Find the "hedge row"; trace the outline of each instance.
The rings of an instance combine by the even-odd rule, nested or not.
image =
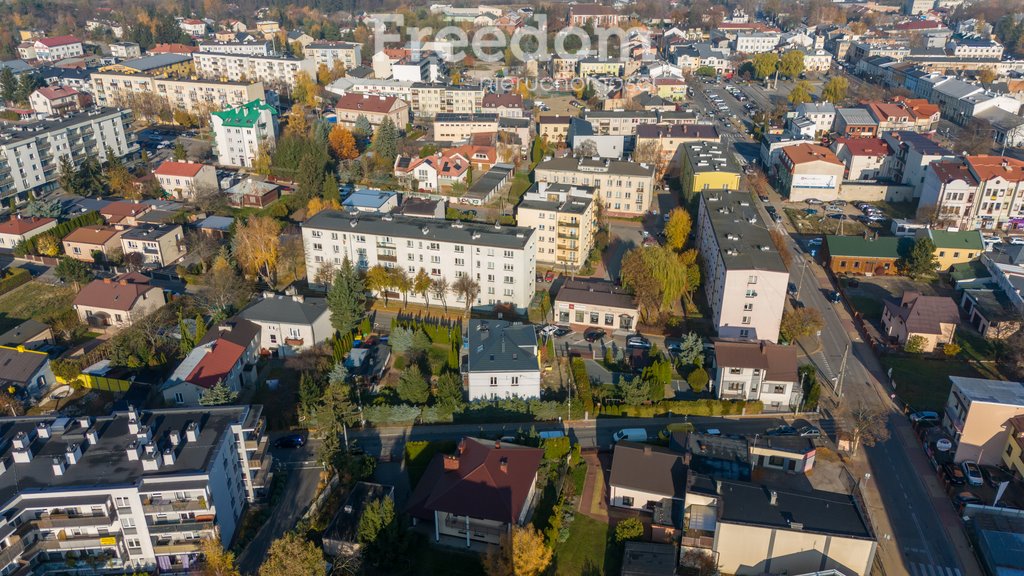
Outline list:
[[[578,357],[572,358],[571,370],[573,383],[575,384],[577,395],[582,404],[584,410],[590,414],[594,413],[593,395],[591,388],[591,382],[584,361]]]
[[[0,294],[4,294],[30,281],[32,277],[30,272],[24,268],[12,267],[4,277],[0,281]]]
[[[763,403],[759,401],[725,400],[701,399],[703,400],[687,401],[666,400],[659,402],[645,405],[633,406],[618,404],[600,406],[599,414],[605,416],[639,417],[646,418],[671,415],[712,416],[739,415],[759,414],[763,412]]]
[[[461,322],[430,316],[399,315],[391,320],[391,331],[398,327],[414,330],[421,328],[433,344],[449,344],[456,340],[461,346]]]
[[[70,233],[78,228],[85,226],[98,225],[104,222],[103,216],[99,212],[91,211],[59,224],[53,228],[26,240],[21,242],[14,246],[13,250],[14,256],[24,256],[30,254],[38,255],[37,248],[40,238],[47,236],[53,237],[56,241],[57,245],[61,246],[61,240]]]
[[[567,416],[565,404],[561,402],[510,398],[498,400],[479,400],[469,403],[461,412],[454,412],[442,406],[414,406],[406,404],[369,406],[364,409],[364,416],[368,422],[378,426],[417,423],[426,424],[460,422],[482,422],[553,421]],[[578,406],[573,414],[576,418],[582,416]]]

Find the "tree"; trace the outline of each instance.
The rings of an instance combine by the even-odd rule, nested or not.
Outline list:
[[[326,576],[326,567],[321,550],[314,544],[295,532],[289,532],[272,543],[258,572],[258,576]]]
[[[229,550],[225,550],[217,538],[210,537],[203,540],[202,551],[203,555],[203,559],[198,572],[201,576],[241,576],[235,561],[235,554]]]
[[[443,276],[431,281],[431,291],[435,298],[440,299],[446,314],[447,312],[446,296],[449,291],[449,281]]]
[[[969,155],[981,155],[990,153],[994,142],[993,138],[991,126],[985,119],[974,117],[969,119],[965,127],[959,130],[956,140],[957,150],[964,152]]]
[[[388,304],[389,291],[393,287],[392,276],[388,269],[378,264],[369,269],[366,274],[365,283],[367,288],[372,292],[376,292],[385,299],[385,308]]]
[[[318,213],[327,210],[341,210],[341,205],[336,198],[329,197],[313,196],[307,201],[305,217],[307,220]]]
[[[430,297],[432,281],[429,275],[424,268],[420,268],[416,275],[412,280],[412,292],[424,299],[428,310],[430,307]]]
[[[927,340],[924,336],[917,334],[909,336],[904,345],[904,351],[911,354],[919,354],[924,352],[927,344]]]
[[[779,63],[778,55],[773,52],[757,53],[752,60],[752,64],[755,75],[758,79],[763,79],[774,73]]]
[[[703,355],[704,351],[702,338],[695,332],[688,332],[682,339],[679,344],[679,350],[676,355],[680,363],[684,365],[690,365],[694,364],[701,365],[703,362]]]
[[[196,296],[210,314],[221,317],[226,317],[234,310],[242,307],[252,294],[253,288],[238,273],[237,269],[230,259],[230,255],[226,247],[222,247],[206,272],[196,277]]]
[[[650,383],[641,377],[637,376],[630,379],[623,378],[618,386],[618,391],[623,401],[626,405],[633,406],[639,405],[647,401],[650,395]]]
[[[452,290],[465,301],[465,314],[468,317],[474,303],[480,292],[480,285],[467,274],[464,274],[456,279],[452,286]]]
[[[272,160],[270,146],[267,140],[263,138],[260,142],[253,160],[253,164],[252,168],[255,173],[262,176],[269,176],[271,172]]]
[[[887,418],[885,413],[878,409],[867,405],[854,405],[849,402],[845,402],[839,407],[837,421],[840,429],[848,433],[851,437],[853,448],[853,454],[856,455],[858,449],[861,444],[869,447],[873,446],[878,442],[883,442],[889,438],[889,431],[887,427]]]
[[[579,157],[588,158],[596,157],[599,155],[596,143],[591,139],[587,139],[580,142],[574,146],[575,155]]]
[[[911,278],[916,279],[920,277],[929,276],[935,273],[937,265],[937,260],[935,256],[935,246],[932,240],[927,237],[920,237],[914,243],[909,253],[902,258],[897,262],[897,266],[902,274]]]
[[[376,164],[379,170],[392,170],[398,151],[398,130],[394,123],[390,117],[386,117],[378,127],[373,136],[372,147],[376,156]]]
[[[394,268],[389,268],[388,271],[391,278],[391,285],[402,294],[403,300],[403,306],[407,306],[407,298],[409,293],[412,289],[412,280],[404,268],[398,267]]]
[[[550,564],[553,556],[553,550],[545,545],[543,536],[534,526],[513,526],[511,533],[503,532],[500,545],[496,548],[490,547],[482,558],[485,571],[488,576],[539,576],[544,573]]]
[[[238,397],[238,393],[227,387],[222,381],[218,380],[216,384],[201,396],[199,401],[201,405],[208,406],[216,406],[234,403]]]
[[[615,537],[617,543],[622,543],[626,541],[640,539],[643,535],[644,531],[644,527],[639,518],[631,517],[619,521],[615,529]]]
[[[833,104],[837,104],[845,99],[849,85],[848,80],[842,76],[833,76],[825,85],[822,92],[822,99]]]
[[[417,366],[411,366],[402,372],[396,385],[396,391],[400,399],[404,402],[416,405],[421,405],[426,403],[429,398],[429,384],[427,383],[423,374]]]
[[[353,135],[360,138],[367,138],[373,133],[372,127],[368,119],[365,115],[359,115],[356,120],[353,130]]]
[[[390,567],[405,559],[405,542],[404,531],[396,514],[394,501],[390,496],[368,503],[363,511],[357,527],[357,540],[366,546],[364,556],[369,563],[379,568],[385,568]]]
[[[306,117],[306,109],[301,103],[295,103],[287,115],[287,134],[295,136],[306,136],[309,132],[309,124]]]
[[[460,411],[465,405],[464,399],[462,378],[459,373],[451,371],[447,371],[438,378],[437,387],[435,398],[436,404],[454,413]]]
[[[352,132],[340,124],[336,124],[329,134],[329,141],[333,154],[340,160],[350,160],[356,158],[359,154],[354,137]]]
[[[327,303],[331,313],[331,323],[333,328],[341,334],[349,334],[354,330],[365,315],[365,286],[362,279],[349,260],[345,258],[340,269],[336,273],[327,295]]]
[[[948,358],[953,358],[957,356],[961,351],[961,346],[954,342],[950,342],[943,345],[942,349],[944,354]]]
[[[696,393],[701,393],[707,388],[710,378],[706,370],[702,367],[697,367],[687,375],[687,382],[692,391]]]
[[[788,342],[794,342],[800,338],[807,337],[815,334],[824,327],[824,323],[821,313],[817,309],[805,307],[784,310],[780,325],[780,333]]]
[[[997,80],[998,76],[992,69],[986,67],[979,70],[977,74],[977,78],[981,83],[986,84],[991,84]],[[0,83],[2,83],[2,79],[0,79]]]
[[[269,216],[251,216],[248,220],[237,225],[235,235],[232,241],[232,247],[233,253],[244,273],[251,276],[256,276],[260,278],[270,286],[274,285],[274,276],[278,256],[280,223],[276,220]]]
[[[14,100],[18,85],[18,81],[11,68],[5,66],[0,71],[0,98],[7,102],[10,102]]]
[[[185,161],[187,158],[187,151],[184,146],[180,141],[177,141],[174,146],[173,153],[173,158],[177,161]]]
[[[710,66],[705,65],[697,68],[695,72],[698,76],[707,77],[713,77],[717,75],[717,72],[715,68]]]
[[[40,255],[53,257],[58,255],[60,250],[60,245],[54,236],[48,234],[40,236],[36,243],[36,250]]]
[[[789,102],[795,105],[810,102],[812,101],[810,84],[805,79],[797,82],[787,97]]]
[[[59,186],[69,193],[76,194],[80,192],[80,187],[78,171],[71,159],[69,155],[65,155],[60,158],[58,169],[58,182]]]
[[[669,219],[665,226],[664,230],[666,237],[666,245],[677,252],[681,251],[686,242],[692,227],[692,219],[688,211],[682,208],[678,207],[673,209],[669,212]]]
[[[799,50],[792,50],[784,54],[779,61],[779,70],[780,74],[790,79],[796,79],[804,70],[804,53]]]
[[[298,105],[300,104],[308,107],[312,107],[316,105],[317,99],[318,88],[313,78],[307,72],[301,71],[295,75],[295,86],[292,92],[293,101]]]
[[[77,292],[82,285],[90,281],[93,277],[92,271],[87,264],[79,260],[65,256],[60,258],[54,270],[56,277],[64,282],[72,284]]]

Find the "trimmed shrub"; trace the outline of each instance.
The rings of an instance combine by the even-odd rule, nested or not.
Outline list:
[[[6,293],[30,281],[32,277],[30,272],[24,268],[12,267],[4,277],[0,281],[0,294]]]

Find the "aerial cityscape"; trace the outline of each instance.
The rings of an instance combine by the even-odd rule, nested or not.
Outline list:
[[[411,4],[397,0],[9,0],[0,8],[0,245],[0,576],[171,575],[230,576],[1011,576],[1024,574],[1024,1],[1010,0],[537,0],[524,2]]]

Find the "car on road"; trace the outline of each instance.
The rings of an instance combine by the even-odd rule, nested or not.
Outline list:
[[[888,217],[881,214],[871,214],[866,217],[867,220],[871,222],[882,222],[888,220]]]
[[[649,340],[642,336],[638,334],[627,338],[626,343],[627,347],[631,348],[650,349],[652,346]]]
[[[932,411],[918,411],[910,414],[909,419],[914,423],[919,423],[931,421],[935,422],[939,422],[939,416],[936,412]]]
[[[805,214],[810,216],[818,214],[820,212],[816,209],[811,208],[807,208],[803,210]]]
[[[678,432],[692,432],[695,430],[693,423],[687,422],[681,422],[669,424],[658,433],[659,439],[667,442],[673,433]]]
[[[614,444],[624,440],[634,442],[647,442],[647,433],[645,429],[641,428],[625,428],[627,429],[622,429],[613,434],[612,439]]]
[[[674,342],[667,345],[667,349],[670,353],[677,354],[681,352],[682,348],[681,344],[677,342]]]
[[[776,212],[777,213],[772,213],[771,216],[772,220],[777,223],[781,223],[782,219],[781,215]]]
[[[944,463],[942,467],[943,472],[948,482],[955,486],[963,486],[966,482],[965,478],[962,471],[952,463]]]
[[[770,202],[770,198],[767,195],[761,194],[757,196],[760,198],[759,199],[763,202],[766,203]]]
[[[768,429],[766,432],[766,436],[796,436],[800,433],[796,428],[786,425],[781,425],[774,428]]]
[[[788,285],[788,293],[792,295],[796,295],[798,291],[798,288],[796,284],[792,282],[791,281]]]
[[[804,426],[798,430],[799,436],[804,437],[813,438],[817,438],[822,435],[820,429],[816,427],[812,426]]]
[[[563,337],[569,335],[574,331],[567,327],[558,326],[554,332],[554,336],[559,337]]]
[[[1014,236],[1008,238],[1008,243],[1012,245],[1024,245],[1024,236]]]
[[[599,340],[603,340],[606,335],[605,330],[598,328],[588,328],[584,333],[584,339],[588,342],[592,343]]]
[[[966,478],[968,484],[972,486],[983,486],[984,481],[981,470],[975,462],[969,461],[965,461],[960,464]]]
[[[827,297],[828,301],[835,304],[841,302],[841,295],[839,291],[831,291]]]
[[[301,448],[307,442],[302,434],[289,434],[279,438],[274,441],[273,446],[276,448]]]
[[[820,205],[824,204],[824,202],[818,199],[814,198],[809,198],[805,200],[805,204],[806,203],[810,205]]]
[[[544,277],[544,281],[549,283],[553,281],[555,277],[555,273],[553,271],[549,270],[550,271],[547,271]]]
[[[807,245],[810,247],[814,247],[821,246],[823,242],[822,238],[820,237],[816,237],[812,238],[807,241]]]
[[[558,326],[549,324],[540,329],[540,335],[547,337],[553,335],[559,328]]]

